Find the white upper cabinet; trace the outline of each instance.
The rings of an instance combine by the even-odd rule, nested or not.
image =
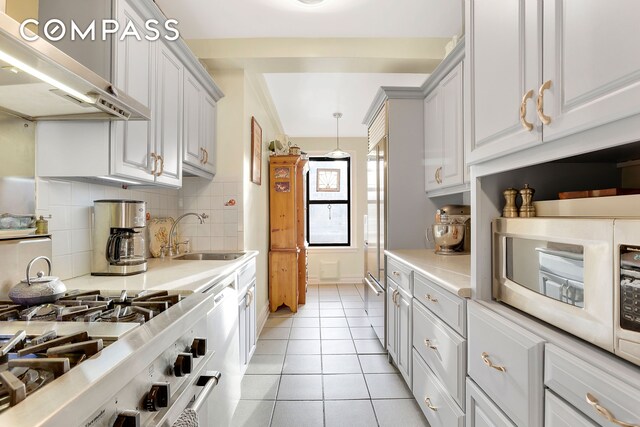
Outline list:
[[[184,136],[183,157],[185,173],[207,178],[211,178],[215,175],[216,121],[217,106],[215,101],[191,73],[185,70],[184,81]]]
[[[543,82],[550,81],[550,87],[544,91],[543,113],[550,118],[550,123],[543,128],[544,141],[554,139],[640,113],[640,26],[637,21],[640,16],[640,3],[636,0],[618,0],[614,2],[604,2],[600,0],[544,0],[544,19]]]
[[[425,187],[427,192],[464,184],[464,149],[463,126],[463,98],[462,63],[460,63],[446,75],[435,90],[425,98],[425,160],[426,164],[425,177]]]
[[[169,48],[163,43],[159,43],[156,71],[156,94],[157,98],[154,106],[155,144],[155,150],[158,160],[155,174],[157,182],[173,186],[180,186],[182,175],[182,155],[183,111],[182,93],[183,89],[183,65]]]
[[[114,175],[131,178],[146,182],[154,182],[154,177],[151,173],[154,163],[150,155],[153,151],[152,140],[153,131],[151,122],[137,121],[129,122],[113,122],[112,127],[111,160],[111,170]],[[146,106],[152,106],[152,96],[155,92],[153,86],[155,55],[155,45],[143,37],[139,41],[134,37],[128,37],[122,41],[114,44],[115,70],[115,85]],[[118,22],[132,21],[141,34],[147,34],[144,19],[126,2],[121,2],[121,7],[118,13]]]
[[[490,0],[466,0],[466,27],[467,31],[465,68],[467,109],[465,114],[468,143],[467,163],[475,163],[529,147],[542,142],[542,135],[536,117],[536,94],[541,81],[541,70],[542,32],[541,26],[542,0],[520,0],[505,2]],[[525,114],[521,119],[521,111]]]
[[[612,3],[595,0],[550,0],[499,2],[488,0],[466,0],[467,56],[466,79],[468,93],[465,131],[469,140],[468,163],[477,163],[551,141],[640,113],[640,27],[636,24],[640,13],[640,3],[633,0],[620,0]]]

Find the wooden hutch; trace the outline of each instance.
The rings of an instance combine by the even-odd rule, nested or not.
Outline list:
[[[307,280],[307,244],[305,236],[306,206],[305,194],[306,190],[306,174],[308,167],[308,160],[299,155],[287,155],[285,156],[271,156],[270,161],[270,241],[269,264],[269,290],[270,310],[274,312],[283,304],[290,308],[293,313],[297,312],[298,304],[304,304],[306,300]]]

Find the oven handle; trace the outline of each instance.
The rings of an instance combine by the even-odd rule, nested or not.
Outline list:
[[[196,399],[191,407],[192,411],[199,412],[201,408],[207,400],[213,389],[217,386],[222,375],[219,371],[208,371],[205,375],[201,375],[197,381],[196,386],[203,386],[203,389]]]
[[[383,291],[379,291],[376,286],[365,277],[364,280],[365,282],[378,297],[382,292]]]

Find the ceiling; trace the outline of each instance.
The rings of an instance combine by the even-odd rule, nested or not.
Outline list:
[[[366,128],[361,122],[379,87],[384,86],[419,86],[441,61],[444,56],[444,47],[451,37],[462,33],[463,0],[326,0],[319,6],[307,6],[295,0],[155,0],[167,16],[178,20],[180,32],[197,56],[215,73],[230,69],[241,69],[263,75],[285,133],[294,137],[312,137],[335,136],[335,120],[331,115],[338,110],[344,114],[340,122],[340,136],[367,136]]]

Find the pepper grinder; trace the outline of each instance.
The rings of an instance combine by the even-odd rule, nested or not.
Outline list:
[[[507,218],[511,218],[518,217],[518,209],[516,203],[516,198],[518,194],[517,190],[513,188],[508,188],[503,192],[506,202],[505,206],[503,210],[503,217]]]
[[[519,191],[522,197],[522,205],[520,209],[519,216],[524,218],[535,217],[536,215],[535,208],[532,202],[533,196],[535,192],[535,189],[529,187],[528,184],[525,184],[524,188]]]

